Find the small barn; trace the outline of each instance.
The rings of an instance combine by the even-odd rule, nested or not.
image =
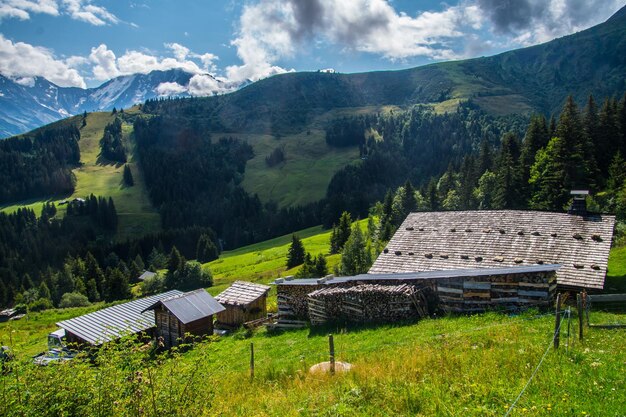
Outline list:
[[[266,317],[267,311],[266,302],[268,293],[272,287],[260,284],[242,281],[236,281],[227,289],[216,296],[216,300],[225,307],[225,311],[217,314],[217,325],[230,328],[236,328],[250,321]]]
[[[65,330],[68,343],[98,346],[102,344],[119,338],[123,336],[142,333],[151,335],[155,326],[154,315],[150,313],[144,313],[145,309],[159,300],[180,294],[181,291],[174,290],[120,304],[67,320],[56,323],[60,328]]]
[[[154,318],[156,325],[156,337],[161,338],[166,348],[178,345],[187,335],[196,336],[212,335],[213,331],[213,315],[224,311],[224,307],[203,289],[199,289],[160,300],[143,310],[146,312],[150,310],[154,310]]]

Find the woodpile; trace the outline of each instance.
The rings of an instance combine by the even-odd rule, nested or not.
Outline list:
[[[427,301],[422,291],[410,284],[392,285],[365,284],[348,287],[327,287],[316,290],[308,294],[308,313],[311,324],[316,325],[322,324],[330,320],[344,320],[363,323],[380,322],[391,322],[413,318],[420,318],[428,315]]]
[[[470,278],[452,278],[438,281],[436,289],[439,299],[439,307],[443,310],[449,312],[477,312],[500,308],[508,310],[518,310],[533,307],[545,307],[549,306],[556,290],[556,273],[535,273],[522,275],[499,275]]]

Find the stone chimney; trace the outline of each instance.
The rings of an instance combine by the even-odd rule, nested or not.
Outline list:
[[[569,193],[574,197],[572,203],[567,213],[573,215],[578,215],[583,216],[587,214],[586,198],[589,194],[589,190],[573,190]]]

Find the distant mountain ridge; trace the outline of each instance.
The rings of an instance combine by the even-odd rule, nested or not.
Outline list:
[[[195,99],[181,106],[203,107],[203,112],[194,121],[210,131],[279,134],[299,132],[317,115],[332,109],[392,105],[405,107],[417,104],[431,104],[445,110],[453,109],[461,101],[470,100],[488,113],[498,115],[538,112],[551,115],[560,109],[567,95],[572,94],[579,104],[590,94],[599,97],[622,95],[626,89],[626,10],[625,6],[603,23],[583,31],[542,44],[503,53],[494,56],[439,63],[403,70],[344,74],[327,71],[286,73],[234,88],[231,94]],[[37,78],[33,87],[24,87],[0,75],[0,137],[23,132],[70,115],[88,111],[125,107],[157,97],[156,87],[166,82],[187,86],[193,75],[177,69],[118,77],[92,89],[64,88],[58,87],[42,78]],[[168,113],[181,105],[173,102]],[[186,91],[177,96],[190,96]]]
[[[182,86],[186,86],[193,75],[180,69],[174,69],[165,71],[153,71],[147,74],[137,74],[121,76],[108,81],[98,87],[86,89],[71,87],[60,87],[41,77],[35,77],[32,86],[20,84],[0,74],[0,137],[5,137],[25,132],[69,116],[79,114],[85,111],[89,112],[117,108],[125,108],[159,96],[156,90],[161,83],[176,83]],[[188,96],[187,92],[180,92],[177,96]]]

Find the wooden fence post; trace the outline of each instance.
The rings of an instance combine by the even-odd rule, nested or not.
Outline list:
[[[254,378],[254,346],[252,342],[250,345],[250,379],[253,380]]]
[[[557,296],[556,300],[555,319],[554,342],[554,348],[557,349],[559,348],[560,336],[560,326],[561,316],[560,311],[561,295],[560,292]]]
[[[333,336],[334,335],[330,334],[328,335],[329,339],[329,353],[330,369],[330,373],[333,374],[335,373],[335,356],[334,341]]]
[[[578,292],[577,297],[577,306],[579,330],[579,340],[583,341],[583,313],[584,315],[583,307],[582,294]]]

